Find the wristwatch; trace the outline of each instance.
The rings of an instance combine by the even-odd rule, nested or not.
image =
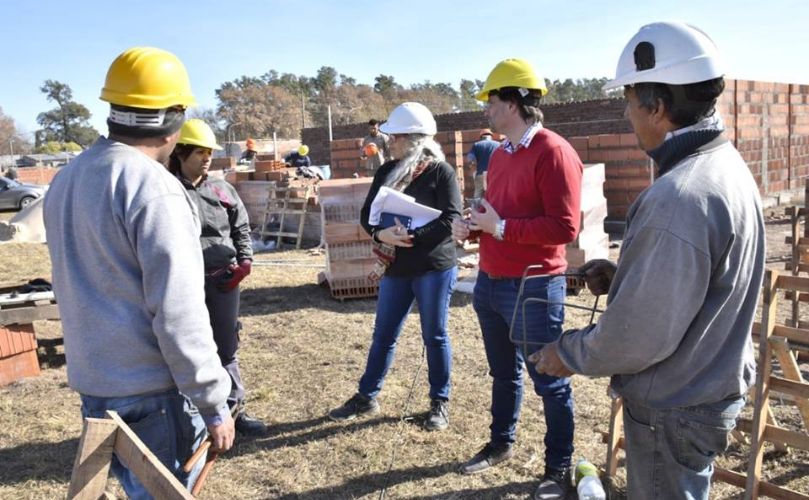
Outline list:
[[[506,220],[502,219],[497,222],[493,236],[497,241],[502,241],[504,237],[506,224]]]

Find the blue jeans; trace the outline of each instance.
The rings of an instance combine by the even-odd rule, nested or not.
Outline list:
[[[195,406],[175,389],[167,391],[154,394],[115,398],[107,398],[81,395],[83,418],[104,418],[107,410],[116,411],[122,419],[167,468],[188,488],[192,487],[206,460],[200,460],[192,472],[187,474],[182,471],[182,467],[201,443],[206,436],[206,427]],[[134,474],[124,467],[115,455],[113,457],[111,469],[122,485],[128,496],[133,499],[148,499],[152,498]]]
[[[522,302],[527,298],[539,298],[559,304],[528,303],[525,308],[527,319],[525,331],[526,344],[521,346],[510,341],[509,330],[518,296],[520,279],[493,279],[481,271],[475,284],[473,305],[480,322],[490,373],[493,379],[491,409],[491,441],[497,443],[513,443],[516,439],[516,428],[519,417],[523,391],[523,377],[524,357],[560,337],[564,320],[564,302],[566,294],[566,281],[563,276],[527,279],[514,327],[514,338],[522,340],[523,334]],[[538,373],[532,365],[527,369],[536,393],[542,398],[547,431],[544,438],[546,467],[559,470],[569,467],[573,451],[573,401],[569,378],[560,378]]]
[[[451,345],[446,327],[450,300],[457,275],[457,268],[453,267],[446,270],[429,272],[415,277],[402,277],[384,276],[380,283],[374,331],[365,371],[359,382],[359,393],[370,398],[376,397],[382,388],[385,376],[393,360],[396,344],[405,320],[415,299],[418,307],[423,340],[426,350],[430,390],[429,395],[431,399],[448,400],[450,393],[450,376],[452,361]]]
[[[626,447],[627,477],[627,495],[629,499],[672,499],[705,500],[709,498],[710,481],[713,473],[713,462],[716,456],[724,451],[728,444],[728,436],[735,426],[736,420],[744,405],[744,399],[739,396],[718,402],[691,407],[656,410],[624,399],[624,428]]]

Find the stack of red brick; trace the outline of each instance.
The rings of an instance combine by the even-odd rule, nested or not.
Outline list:
[[[376,261],[373,252],[372,240],[360,225],[360,211],[370,187],[371,178],[363,179],[345,179],[322,181],[317,188],[322,217],[322,238],[326,245],[326,277],[333,297],[341,299],[350,298],[372,297],[378,295],[378,285],[367,278]]]

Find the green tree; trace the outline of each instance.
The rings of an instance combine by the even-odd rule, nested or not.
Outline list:
[[[90,111],[82,104],[72,101],[72,91],[68,85],[55,80],[46,80],[39,90],[46,95],[48,101],[56,102],[57,108],[38,114],[37,121],[43,128],[36,133],[37,145],[44,142],[53,141],[63,143],[74,142],[84,147],[88,146],[98,138],[99,134],[88,122],[91,115]]]
[[[608,98],[609,97],[620,97],[620,93],[613,92],[609,93],[603,90],[603,86],[609,79],[605,77],[600,78],[586,78],[574,80],[569,78],[562,81],[558,80],[546,80],[549,91],[543,101],[553,103],[583,101]]]
[[[36,153],[53,154],[57,154],[63,152],[77,152],[82,151],[83,148],[78,144],[74,142],[63,143],[58,141],[48,141],[39,145],[35,150]]]
[[[479,80],[475,81],[465,79],[461,79],[459,88],[460,90],[460,111],[471,111],[480,110],[482,107],[479,101],[474,98],[483,86],[483,82]]]
[[[219,103],[216,114],[225,123],[225,129],[238,137],[264,137],[271,136],[273,132],[284,138],[298,137],[302,121],[300,101],[283,87],[278,85],[271,85],[261,78],[244,77],[224,84],[215,92]]]

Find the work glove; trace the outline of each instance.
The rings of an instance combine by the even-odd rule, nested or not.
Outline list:
[[[237,287],[241,281],[251,273],[252,263],[251,259],[245,259],[236,264],[231,264],[228,269],[232,276],[230,279],[219,285],[220,290],[225,291],[230,291]]]

